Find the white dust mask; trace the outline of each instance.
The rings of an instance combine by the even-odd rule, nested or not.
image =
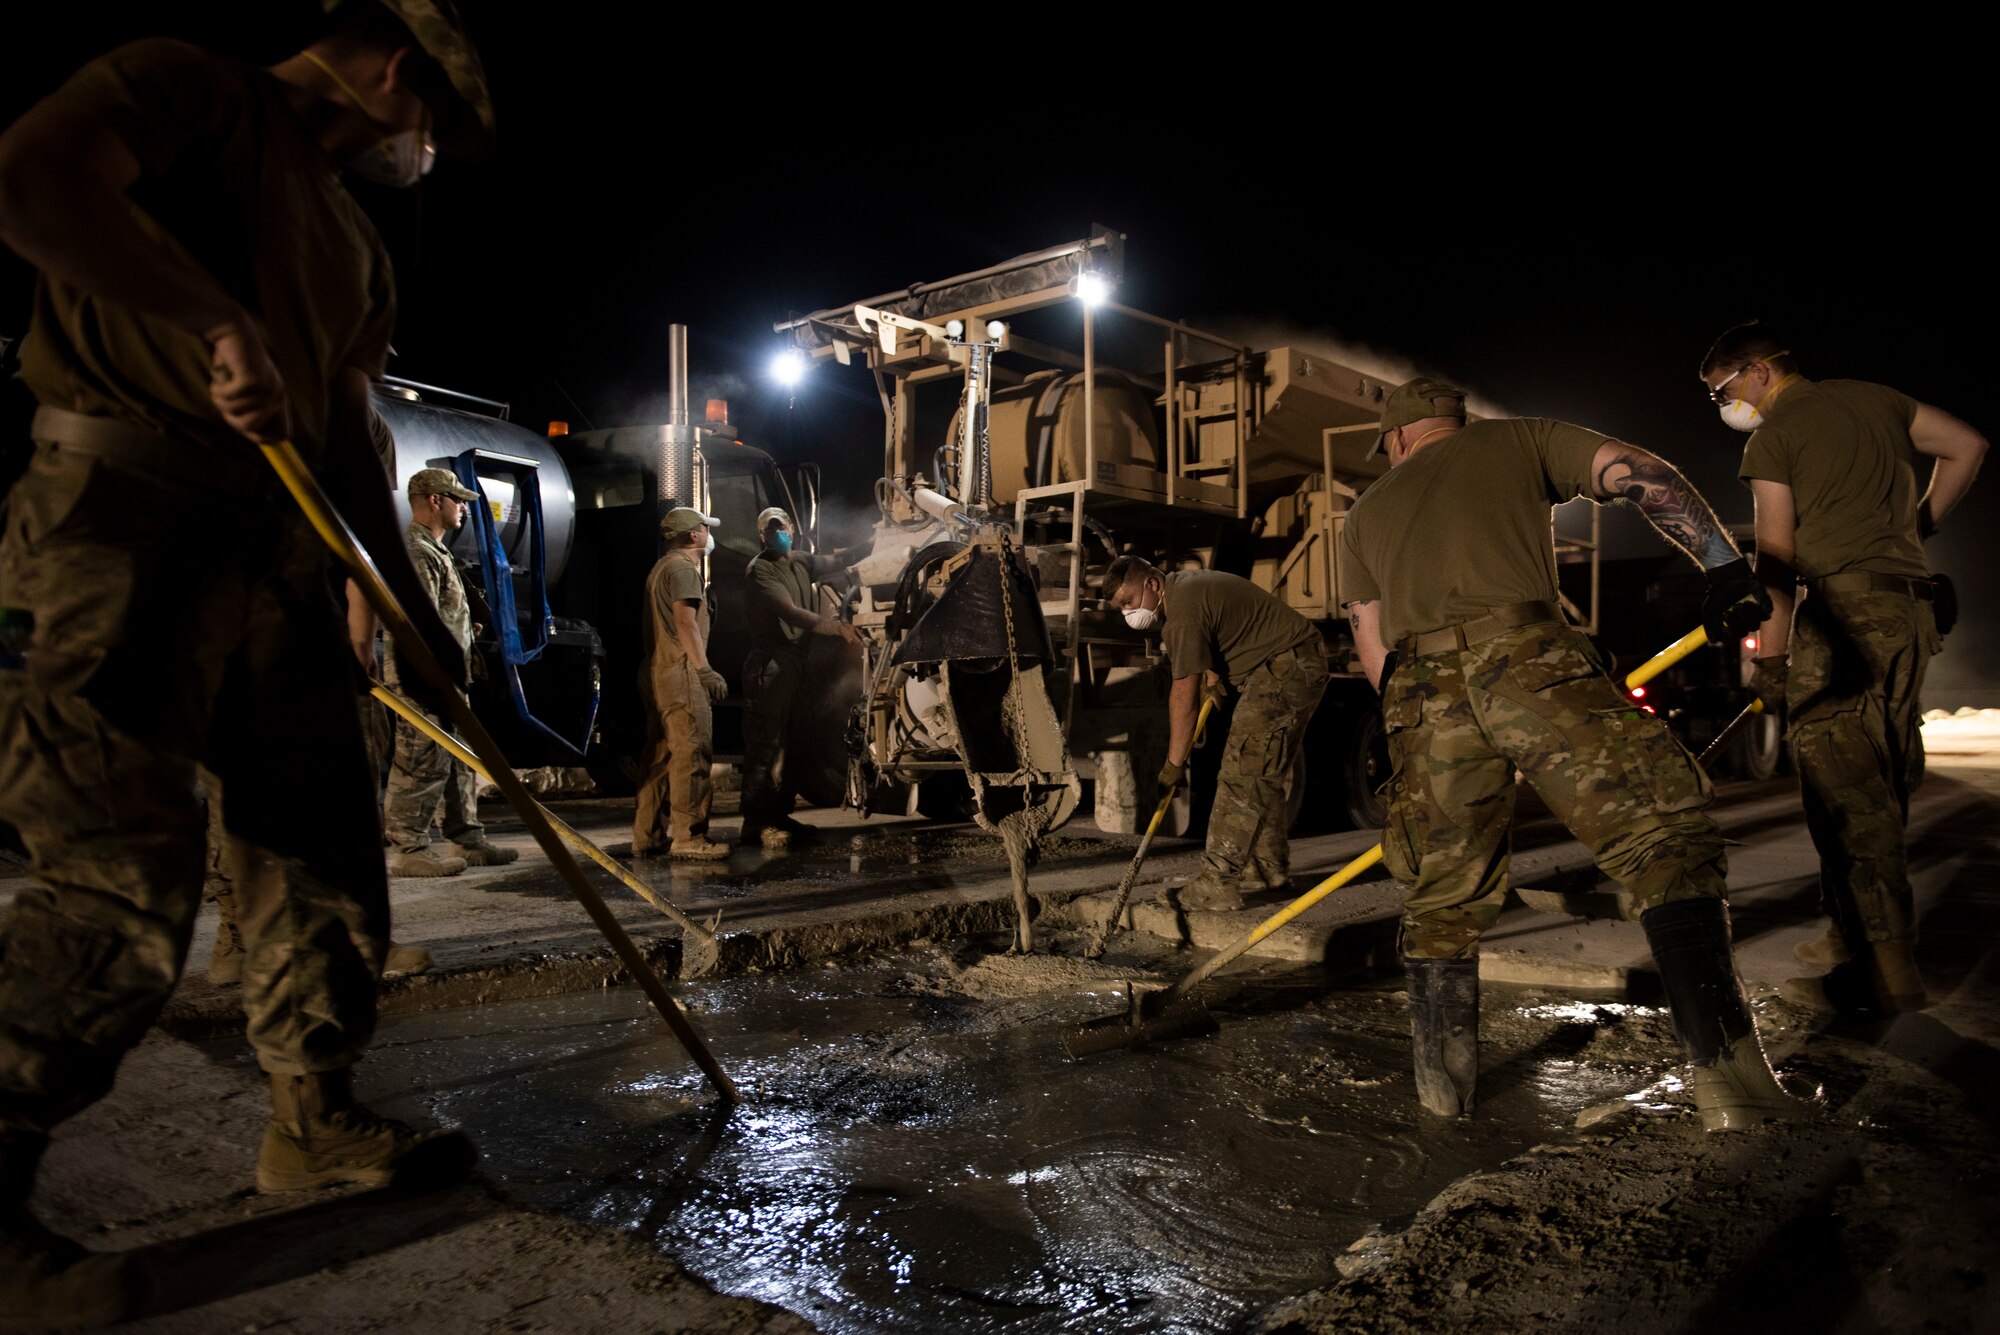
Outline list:
[[[1761,427],[1765,419],[1758,407],[1738,398],[1717,406],[1722,419],[1729,427],[1742,432],[1752,432]]]
[[[349,161],[346,166],[358,176],[373,183],[394,188],[413,188],[435,166],[436,150],[430,135],[421,129],[408,129],[391,135]]]

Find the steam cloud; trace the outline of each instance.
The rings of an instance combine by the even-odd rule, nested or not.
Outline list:
[[[1403,353],[1352,342],[1329,329],[1314,329],[1271,318],[1225,317],[1204,322],[1210,327],[1254,349],[1292,346],[1396,386],[1420,374],[1434,374],[1467,390],[1468,411],[1480,417],[1504,417],[1516,415],[1496,401],[1484,396],[1463,378],[1450,373],[1449,369],[1421,365]]]

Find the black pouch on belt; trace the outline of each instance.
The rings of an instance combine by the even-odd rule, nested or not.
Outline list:
[[[1948,634],[1955,625],[1958,618],[1959,607],[1954,583],[1948,575],[1934,574],[1930,580],[1933,590],[1933,610],[1936,627],[1940,637]]]

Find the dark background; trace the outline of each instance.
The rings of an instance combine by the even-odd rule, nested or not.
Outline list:
[[[1225,332],[1347,350],[1449,376],[1510,413],[1559,416],[1644,444],[1679,464],[1731,522],[1751,517],[1733,468],[1745,438],[1723,427],[1694,377],[1701,353],[1724,326],[1755,316],[1787,329],[1806,375],[1879,380],[1967,419],[1991,438],[2000,427],[1985,387],[1992,296],[1989,120],[1947,34],[1907,31],[1882,12],[1876,29],[1777,39],[1712,13],[1687,34],[1506,34],[1520,49],[1481,51],[1478,34],[1434,35],[1451,53],[1438,63],[1310,16],[1272,17],[1272,32],[1195,28],[1155,53],[1143,27],[1029,33],[1030,15],[986,10],[976,40],[934,15],[897,24],[890,9],[802,19],[785,11],[466,4],[501,116],[499,155],[472,167],[445,162],[418,192],[356,189],[396,253],[402,301],[394,373],[512,402],[517,420],[607,426],[660,419],[669,322],[690,324],[696,397],[728,396],[744,438],[789,461],[812,458],[859,508],[879,467],[880,414],[865,372],[819,368],[793,396],[768,381],[774,320],[982,266],[1112,225],[1129,236],[1122,302]],[[90,55],[135,35],[176,34],[258,61],[295,50],[314,6],[288,3],[71,6],[0,38],[0,123],[10,121]],[[1959,581],[1968,612],[1931,676],[1927,704],[2000,706],[2000,481],[1993,465],[1929,551]],[[0,333],[22,328],[32,275],[0,258]],[[1615,555],[1655,551],[1643,524],[1613,523]]]

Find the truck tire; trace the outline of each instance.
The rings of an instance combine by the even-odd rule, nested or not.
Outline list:
[[[1390,776],[1390,763],[1380,709],[1372,708],[1346,710],[1341,731],[1342,744],[1339,753],[1345,813],[1353,829],[1380,830],[1388,820],[1387,802],[1377,791]]]
[[[1783,718],[1761,713],[1747,724],[1728,749],[1729,768],[1737,778],[1752,780],[1764,780],[1777,776],[1782,769],[1785,750]]]

